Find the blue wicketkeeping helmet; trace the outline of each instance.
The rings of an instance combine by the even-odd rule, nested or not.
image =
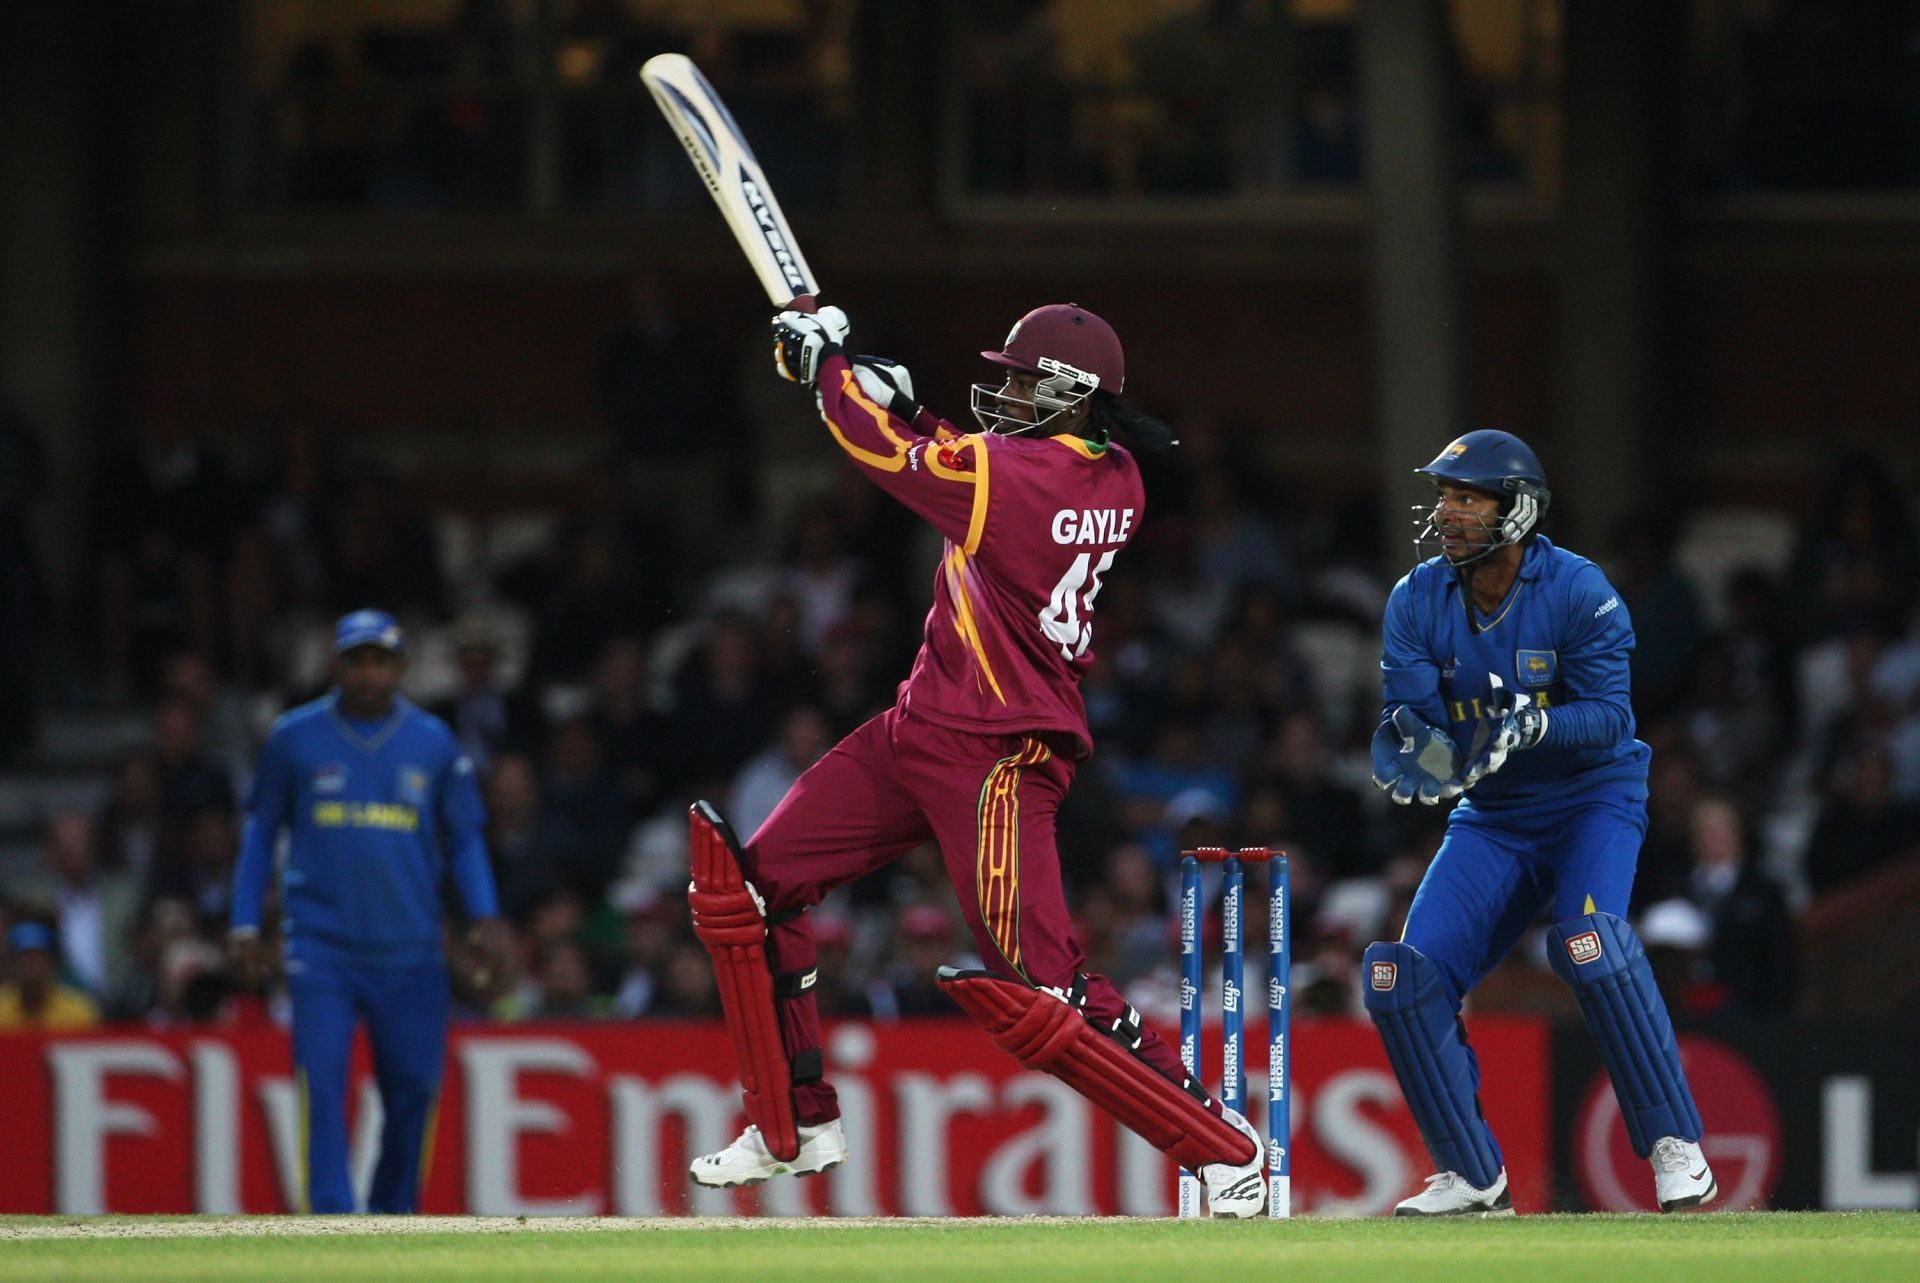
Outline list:
[[[1486,549],[1453,564],[1459,567],[1486,556],[1501,546],[1523,542],[1546,511],[1551,496],[1537,455],[1520,438],[1503,431],[1486,429],[1470,432],[1449,443],[1431,463],[1414,471],[1437,484],[1449,482],[1492,493],[1500,498],[1500,520]],[[1439,539],[1436,505],[1416,505],[1417,546],[1423,550]]]

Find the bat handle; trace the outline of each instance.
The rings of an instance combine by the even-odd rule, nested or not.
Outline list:
[[[818,306],[816,296],[809,294],[803,294],[797,296],[788,302],[784,310],[796,311],[806,313],[814,313]]]

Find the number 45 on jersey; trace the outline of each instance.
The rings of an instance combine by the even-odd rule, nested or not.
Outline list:
[[[1037,616],[1043,634],[1060,646],[1063,658],[1073,660],[1082,656],[1091,644],[1093,603],[1105,575],[1112,565],[1116,549],[1100,553],[1097,564],[1091,551],[1078,554],[1063,577],[1053,588],[1049,605]]]

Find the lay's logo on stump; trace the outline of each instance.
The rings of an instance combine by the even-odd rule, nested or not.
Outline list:
[[[1377,991],[1388,991],[1394,989],[1397,978],[1397,965],[1390,962],[1376,962],[1372,964],[1370,982],[1373,989]]]
[[[1601,942],[1597,932],[1590,931],[1571,937],[1566,942],[1566,948],[1569,956],[1574,964],[1583,965],[1597,960],[1602,957],[1603,951]]]

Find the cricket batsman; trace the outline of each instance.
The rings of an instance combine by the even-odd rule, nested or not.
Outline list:
[[[451,880],[480,953],[504,965],[509,947],[483,842],[484,812],[472,765],[446,725],[396,693],[405,662],[401,630],[390,614],[361,609],[338,620],[333,645],[336,689],[278,719],[257,765],[235,878],[230,940],[242,976],[256,983],[267,967],[259,929],[279,836],[289,835],[281,886],[286,983],[292,1007],[293,1051],[305,1130],[306,1184],[303,1212],[349,1213],[357,1207],[349,1176],[346,1111],[350,1052],[357,1025],[368,1027],[384,1120],[367,1209],[378,1214],[417,1211],[446,1046],[450,986],[443,951],[443,897]]]
[[[1116,557],[1139,531],[1146,504],[1138,465],[1115,433],[1150,451],[1172,446],[1172,430],[1118,401],[1126,370],[1120,341],[1106,321],[1072,303],[1032,310],[985,359],[999,369],[995,382],[974,385],[973,409],[982,431],[963,433],[921,406],[903,366],[844,352],[849,323],[840,308],[782,312],[773,323],[777,372],[811,390],[829,434],[864,473],[946,537],[921,650],[892,708],[858,728],[802,776],[751,840],[741,845],[712,806],[692,808],[693,922],[714,961],[752,1123],[729,1147],[691,1163],[695,1183],[723,1188],[832,1169],[847,1153],[838,1104],[822,1063],[813,935],[806,912],[828,892],[929,840],[937,842],[986,971],[939,970],[939,984],[1011,1055],[1066,1082],[1204,1179],[1212,1215],[1245,1218],[1265,1210],[1262,1144],[1245,1119],[1214,1102],[1106,978],[1089,972],[1066,911],[1055,833],[1055,814],[1091,744],[1079,683],[1092,664],[1094,602]]]
[[[1363,996],[1438,1172],[1395,1210],[1401,1216],[1512,1214],[1501,1149],[1480,1112],[1478,1063],[1458,1016],[1465,996],[1504,957],[1543,908],[1550,908],[1549,963],[1573,991],[1610,1076],[1632,1145],[1650,1163],[1661,1211],[1702,1207],[1718,1192],[1701,1147],[1702,1122],[1680,1060],[1671,1023],[1640,941],[1625,916],[1647,820],[1649,746],[1635,739],[1627,663],[1635,636],[1626,606],[1598,567],[1536,533],[1550,496],[1540,462],[1523,441],[1503,431],[1482,430],[1458,438],[1418,472],[1437,487],[1436,503],[1421,510],[1420,546],[1439,549],[1395,585],[1384,614],[1382,714],[1373,745],[1374,780],[1396,803],[1435,804],[1458,796],[1442,845],[1419,886],[1400,941],[1371,944],[1363,959]]]

